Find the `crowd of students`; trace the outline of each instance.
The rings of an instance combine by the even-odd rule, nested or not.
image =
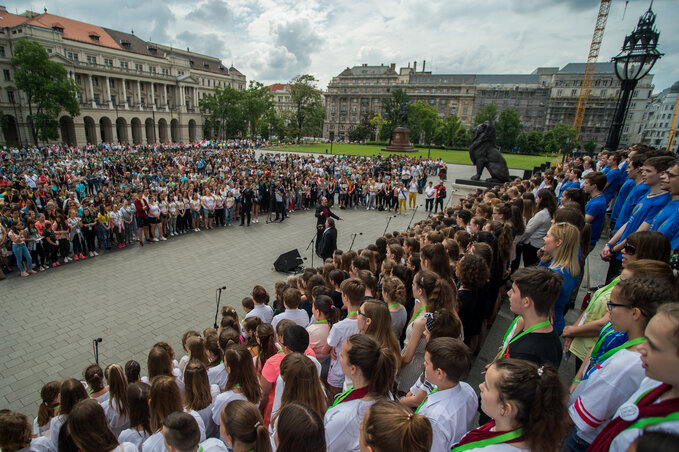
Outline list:
[[[624,151],[600,155],[598,161],[574,159],[535,178],[473,193],[454,206],[419,222],[407,231],[388,233],[360,251],[336,252],[321,265],[277,283],[269,290],[257,284],[242,302],[243,319],[231,305],[222,309],[219,328],[183,332],[179,354],[163,341],[153,345],[146,359],[147,375],[142,377],[139,362],[87,366],[80,381],[73,378],[46,384],[41,391],[42,402],[33,424],[25,415],[7,410],[0,412],[0,446],[3,450],[120,451],[359,451],[388,452],[411,451],[674,451],[679,435],[679,290],[674,273],[677,207],[672,202],[679,194],[679,160],[639,145]],[[610,238],[601,257],[611,261],[610,280],[585,301],[577,322],[566,326],[565,314],[574,304],[591,250],[600,239]],[[477,391],[464,381],[504,302],[515,317],[504,335]],[[556,369],[574,355],[571,387],[565,385]],[[629,181],[619,174],[623,155]],[[636,194],[638,185],[647,185],[648,194]],[[616,251],[621,251],[620,264],[612,262]],[[472,425],[479,410],[479,426]]]
[[[146,146],[106,146],[78,148],[55,147],[0,151],[0,279],[10,272],[14,263],[23,277],[73,261],[80,261],[98,256],[100,252],[163,241],[188,233],[241,224],[259,223],[259,213],[276,212],[275,220],[283,221],[291,211],[315,208],[326,195],[331,206],[337,202],[340,209],[357,208],[406,212],[406,196],[413,208],[416,194],[424,190],[427,177],[446,165],[441,161],[396,157],[303,156],[287,154],[254,154],[261,142],[235,141],[224,143]],[[435,195],[442,210],[446,188],[441,183]]]

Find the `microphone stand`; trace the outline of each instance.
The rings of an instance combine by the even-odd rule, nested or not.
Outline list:
[[[97,339],[93,339],[93,352],[96,364],[99,364],[99,343],[103,342],[102,341],[102,338],[95,338]]]
[[[352,233],[352,240],[349,251],[351,251],[353,247],[354,242],[357,235],[362,235],[362,232],[358,233]]]
[[[217,323],[217,319],[219,311],[220,304],[221,298],[222,290],[226,288],[226,286],[223,286],[223,287],[216,289],[216,296],[215,294],[216,300],[216,309],[214,321],[214,329],[218,329]]]
[[[388,220],[385,227],[383,234],[383,236],[385,235],[388,228],[391,220],[396,216],[394,215],[389,215],[388,218]]]
[[[416,205],[416,207],[414,211],[412,217],[411,215],[411,219],[407,228],[407,231],[409,231],[411,227],[414,217],[415,216],[417,211],[420,206],[421,205]]]
[[[306,251],[308,251],[310,247],[312,248],[311,253],[311,266],[313,269],[314,265],[313,263],[314,259],[314,255],[316,252],[314,244],[317,236],[316,237],[316,232],[312,237],[312,238],[307,247],[306,246]]]

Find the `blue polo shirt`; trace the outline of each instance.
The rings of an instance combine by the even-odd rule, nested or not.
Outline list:
[[[616,222],[619,214],[628,196],[632,189],[636,184],[634,180],[628,179],[622,186],[619,191],[611,213],[611,221]]]
[[[635,231],[645,222],[652,224],[654,219],[659,212],[671,201],[671,197],[668,192],[662,192],[664,193],[652,196],[650,194],[643,198],[634,208],[625,228],[625,229],[620,238],[619,243]],[[617,256],[618,260],[622,260],[622,252]]]
[[[617,218],[614,232],[617,232],[618,229],[628,221],[632,211],[639,201],[649,193],[651,187],[642,182],[633,187],[624,203],[622,208]]]
[[[622,183],[623,183],[624,175],[620,169],[616,168],[617,169],[613,169],[606,173],[608,186],[605,188],[603,193],[606,199],[607,203],[611,201],[615,196]]]
[[[602,229],[604,221],[607,204],[603,194],[592,199],[586,204],[585,213],[594,217],[594,218],[591,224],[591,238],[590,245],[595,245],[599,239]]]
[[[650,228],[651,231],[658,231],[670,239],[672,249],[679,249],[679,200],[672,200],[661,210],[655,218]]]
[[[560,192],[558,197],[558,201],[561,202],[561,197],[566,190],[570,188],[575,188],[579,189],[580,187],[580,182],[576,181],[568,181],[563,184]]]

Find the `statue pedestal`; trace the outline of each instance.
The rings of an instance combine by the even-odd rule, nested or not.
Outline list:
[[[416,149],[411,146],[409,138],[410,136],[410,130],[406,128],[398,127],[393,132],[391,145],[386,148],[381,149],[381,151],[392,152],[416,152]]]

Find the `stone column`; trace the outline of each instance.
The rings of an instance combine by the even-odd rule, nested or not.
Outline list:
[[[126,80],[123,78],[121,80],[123,91],[123,101],[124,107],[126,110],[130,108],[129,107],[127,100],[126,84]]]
[[[154,84],[155,83],[151,82],[151,88],[150,86],[151,94],[151,101],[154,112],[156,110],[155,97]]]
[[[137,80],[137,94],[139,110],[143,110],[143,108],[141,104],[141,85],[139,80]]]
[[[180,92],[180,103],[181,103],[179,112],[180,111],[186,111],[185,98],[185,87],[180,85],[178,85],[178,88]]]
[[[105,77],[106,89],[107,99],[109,107],[110,108],[112,108],[113,107],[112,102],[110,86],[110,81],[108,76]]]
[[[94,98],[94,92],[92,78],[93,77],[90,73],[90,75],[88,75],[90,91],[92,108],[97,108]]]
[[[168,93],[167,88],[167,84],[163,84],[164,89],[165,103],[165,111],[169,111]]]
[[[196,88],[194,86],[193,90],[194,94],[194,111],[198,109],[198,92]]]

